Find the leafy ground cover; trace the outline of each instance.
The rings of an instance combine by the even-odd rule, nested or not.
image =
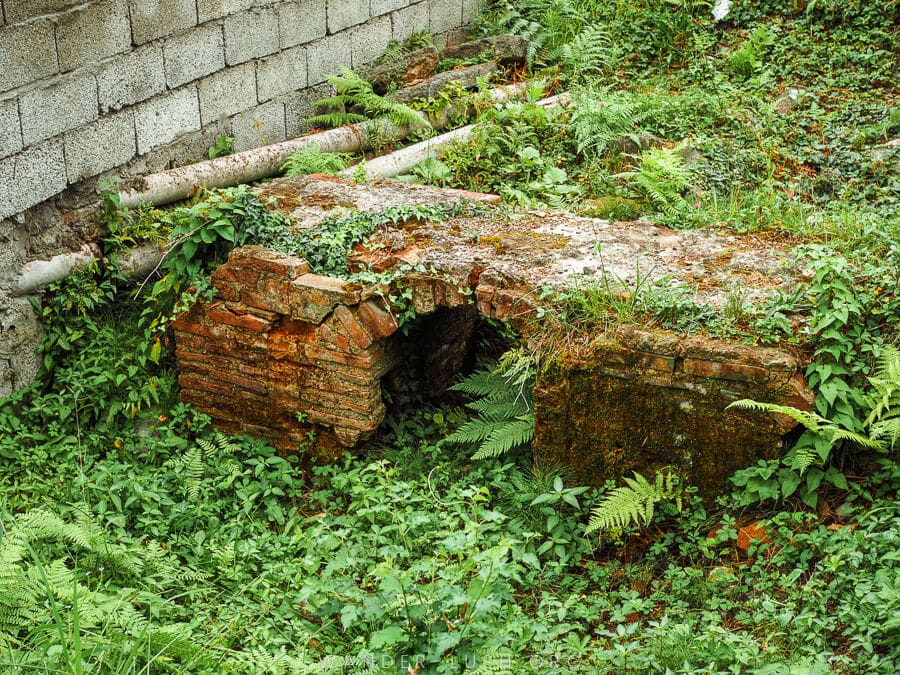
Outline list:
[[[298,240],[245,188],[200,195],[192,203],[165,212],[121,210],[111,194],[106,200],[107,252],[145,237],[168,236],[173,247],[154,285],[136,290],[110,266],[96,266],[51,289],[40,308],[47,330],[40,381],[0,402],[0,668],[6,672],[144,673],[587,672],[762,673],[895,672],[900,661],[900,576],[897,444],[900,400],[900,361],[888,347],[897,343],[900,276],[897,151],[885,143],[900,134],[896,89],[897,3],[738,3],[717,23],[706,2],[528,0],[493,3],[481,20],[481,31],[517,31],[531,39],[531,70],[572,90],[571,106],[545,110],[525,101],[484,113],[473,141],[417,172],[418,177],[501,193],[512,204],[566,206],[594,215],[653,218],[676,228],[712,224],[794,238],[810,275],[794,296],[773,298],[767,307],[729,309],[759,341],[797,341],[814,356],[806,376],[817,391],[818,419],[785,458],[740,471],[717,501],[704,503],[672,474],[594,490],[571,484],[562,468],[534,465],[528,453],[530,365],[514,352],[456,387],[470,398],[435,403],[397,394],[380,438],[339,465],[307,469],[258,440],[218,435],[205,417],[180,402],[166,331],[173,309],[210,292],[204,278],[230,247],[252,241],[302,252],[333,274],[343,272],[332,249],[369,232],[377,220],[411,217],[399,212],[337,218],[317,237]],[[687,301],[636,292],[627,297],[600,288],[564,298],[572,325],[594,327],[612,311],[654,317],[672,329],[695,330],[711,321]],[[847,440],[855,434],[881,448],[880,455]],[[442,208],[430,207],[413,217],[441,217]]]

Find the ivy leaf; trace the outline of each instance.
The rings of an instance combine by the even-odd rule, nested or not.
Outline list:
[[[398,626],[390,626],[382,630],[374,632],[371,636],[369,647],[373,650],[378,650],[384,647],[396,644],[402,641],[406,638],[406,634],[404,630]]]

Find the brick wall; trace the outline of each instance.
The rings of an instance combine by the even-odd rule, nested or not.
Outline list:
[[[202,159],[218,135],[232,135],[239,151],[303,134],[313,101],[326,94],[324,80],[342,65],[358,68],[381,54],[389,39],[401,39],[420,29],[444,34],[470,20],[477,8],[477,0],[0,0],[0,396],[28,382],[37,370],[35,351],[40,331],[27,298],[13,298],[10,291],[23,263],[79,248],[85,240],[98,235],[82,208],[97,204],[96,185],[105,175],[136,175]]]
[[[783,453],[784,438],[797,424],[786,416],[745,410],[725,411],[727,404],[744,397],[812,410],[813,398],[801,374],[801,361],[782,349],[754,347],[625,326],[583,341],[554,343],[537,326],[533,288],[503,288],[485,271],[458,269],[457,274],[412,272],[400,278],[418,318],[406,337],[376,290],[311,273],[306,261],[251,245],[236,250],[212,275],[216,298],[196,304],[173,323],[182,399],[209,415],[220,429],[264,438],[286,453],[306,452],[311,461],[330,462],[377,430],[385,414],[381,387],[397,380],[419,380],[424,394],[436,396],[459,375],[470,351],[477,315],[513,323],[543,358],[535,389],[535,453],[549,466],[566,466],[582,484],[599,485],[610,478],[637,471],[647,475],[665,466],[676,467],[705,494],[718,494],[733,471]]]

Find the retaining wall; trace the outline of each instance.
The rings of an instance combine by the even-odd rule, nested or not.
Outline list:
[[[479,0],[111,0],[0,0],[0,396],[30,380],[36,368],[34,349],[39,330],[26,298],[11,298],[10,288],[23,263],[75,249],[97,234],[89,216],[98,181],[107,174],[136,175],[201,159],[219,135],[232,135],[239,151],[303,134],[313,101],[326,93],[325,79],[343,65],[358,69],[380,55],[390,39],[402,39],[421,29],[444,35],[473,18]]]

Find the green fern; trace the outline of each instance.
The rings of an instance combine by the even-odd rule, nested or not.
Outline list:
[[[615,139],[635,133],[639,124],[646,115],[644,108],[633,101],[611,93],[605,90],[589,89],[573,91],[571,108],[572,114],[568,129],[576,139],[578,152],[594,159],[600,158],[608,149],[609,144]]]
[[[667,215],[673,215],[680,211],[686,204],[683,194],[691,185],[691,172],[684,163],[684,159],[671,148],[652,148],[642,152],[640,167],[635,171],[623,172],[616,175],[630,178],[637,193],[642,196],[661,212]]]
[[[534,418],[532,404],[532,392],[534,381],[534,369],[531,356],[521,349],[516,349],[506,353],[495,368],[476,371],[462,381],[452,386],[452,390],[461,392],[480,398],[466,406],[478,413],[446,438],[448,442],[478,447],[472,459],[480,460],[499,456],[528,445],[533,440],[534,428]]]
[[[900,349],[887,345],[883,350],[875,374],[869,380],[873,388],[868,397],[870,412],[864,423],[864,427],[868,429],[872,439],[889,439],[889,447],[894,450],[900,441]]]
[[[177,474],[182,476],[185,482],[185,487],[189,500],[194,501],[199,499],[204,482],[210,473],[226,476],[225,482],[231,482],[240,471],[240,463],[231,456],[240,448],[223,434],[217,433],[213,440],[202,438],[197,438],[194,446],[190,447],[185,453],[169,460],[165,465],[175,468]]]
[[[328,81],[336,90],[335,95],[316,101],[315,105],[328,111],[307,120],[310,125],[334,127],[362,122],[372,118],[386,117],[395,125],[416,128],[427,125],[420,113],[408,106],[396,102],[375,93],[370,83],[350,69],[342,66],[341,75],[329,77]],[[364,114],[352,112],[350,108],[360,108]]]
[[[850,442],[864,448],[881,452],[895,448],[900,438],[900,349],[888,346],[883,349],[874,377],[868,378],[873,390],[866,397],[870,412],[862,425],[867,434],[852,431],[812,411],[805,411],[792,407],[744,399],[734,402],[728,406],[770,412],[786,416],[802,425],[818,438],[822,439],[822,443],[798,443],[789,453],[785,460],[791,467],[802,474],[813,465],[820,465],[825,463],[834,447],[843,442]]]
[[[652,483],[636,471],[633,478],[623,478],[626,485],[615,488],[598,506],[593,509],[591,518],[585,532],[587,534],[597,530],[608,530],[614,527],[623,528],[632,524],[647,526],[653,517],[656,504],[664,500],[673,500],[679,513],[682,509],[682,499],[683,489],[677,476],[671,471],[659,471]]]
[[[870,449],[881,451],[885,449],[884,441],[848,430],[812,411],[804,411],[793,407],[755,401],[747,399],[741,399],[730,404],[726,409],[736,407],[745,409],[766,411],[786,416],[802,425],[811,432],[826,441],[825,457],[817,445],[812,444],[794,447],[789,456],[791,467],[802,474],[811,466],[825,462],[831,450],[841,441],[849,441]]]
[[[314,143],[289,156],[280,168],[286,177],[301,175],[318,174],[316,173],[334,175],[347,168],[352,157],[351,153],[340,153],[322,152],[318,144]]]
[[[617,58],[608,33],[603,26],[588,26],[571,41],[561,45],[548,53],[548,60],[558,62],[573,82],[585,82],[607,70],[614,64]]]

